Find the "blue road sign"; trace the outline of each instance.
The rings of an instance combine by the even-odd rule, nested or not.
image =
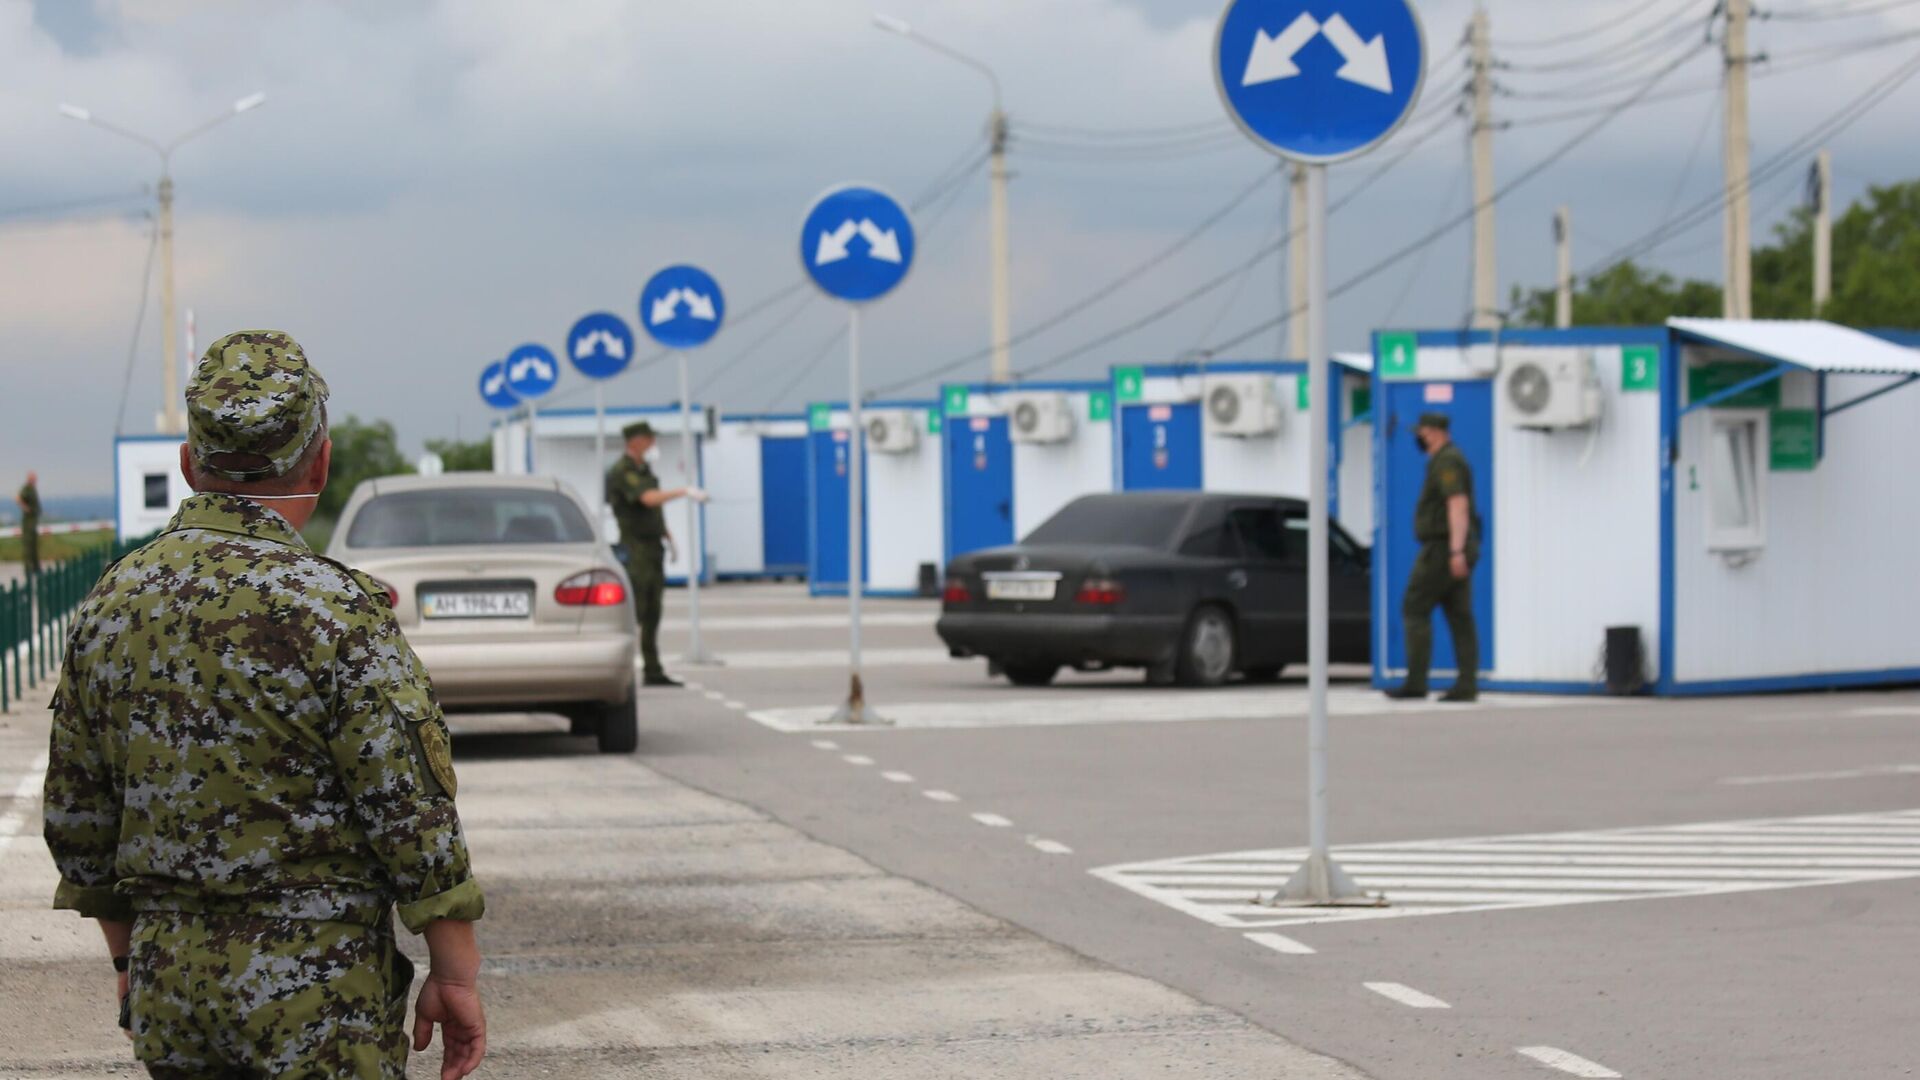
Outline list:
[[[609,379],[622,373],[631,363],[635,341],[633,333],[623,319],[608,313],[594,313],[584,317],[575,324],[568,336],[567,354],[576,369],[584,376],[594,379]]]
[[[660,271],[651,278],[640,295],[639,314],[642,324],[654,339],[667,348],[683,350],[696,348],[712,340],[724,322],[725,304],[721,289],[713,277],[697,267],[678,265]]]
[[[515,397],[525,401],[532,401],[549,393],[557,383],[560,372],[558,361],[548,349],[538,344],[528,344],[515,349],[505,361],[509,389]]]
[[[1219,91],[1228,111],[1248,135],[1282,156],[1308,163],[1329,163],[1362,154],[1389,137],[1411,112],[1423,86],[1426,59],[1423,30],[1409,0],[1232,0],[1222,17],[1217,34],[1214,67]]]
[[[518,406],[520,401],[509,388],[505,361],[496,361],[486,367],[482,372],[479,383],[480,395],[487,404],[495,409],[509,410]]]
[[[849,185],[831,190],[814,204],[804,222],[800,247],[803,266],[816,285],[830,296],[858,304],[877,299],[896,288],[909,272],[915,253],[915,234],[908,214],[891,196],[871,187]]]

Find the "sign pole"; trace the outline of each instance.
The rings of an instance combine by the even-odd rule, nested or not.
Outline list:
[[[860,307],[853,304],[850,308],[849,339],[849,526],[848,549],[849,647],[849,694],[838,719],[851,723],[866,723],[861,657],[862,599],[864,588],[864,438],[860,341]]]
[[[713,660],[704,649],[701,633],[700,608],[700,587],[704,564],[704,541],[701,509],[694,499],[685,499],[688,545],[687,573],[689,608],[689,645],[683,660],[692,665],[712,664]],[[695,434],[693,430],[687,354],[684,350],[677,352],[681,415],[681,472],[689,485],[699,487],[699,479],[695,472],[698,457],[693,453]]]
[[[596,434],[595,449],[596,472],[603,472],[607,469],[606,456],[606,418],[604,386],[600,380],[595,380],[594,386],[595,390]]]
[[[526,461],[528,475],[537,475],[537,458],[536,453],[537,431],[537,405],[531,398],[528,402],[528,428]]]

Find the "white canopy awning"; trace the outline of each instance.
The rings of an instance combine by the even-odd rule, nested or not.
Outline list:
[[[1821,372],[1920,376],[1920,351],[1896,345],[1854,329],[1820,321],[1786,321],[1677,318],[1669,320],[1669,327],[1682,334],[1758,357]]]

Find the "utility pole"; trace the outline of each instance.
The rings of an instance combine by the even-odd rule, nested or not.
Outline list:
[[[1492,103],[1493,90],[1490,21],[1485,8],[1477,8],[1470,23],[1472,79],[1472,168],[1475,205],[1473,239],[1473,297],[1472,326],[1479,328],[1495,328],[1500,320],[1497,268]]]
[[[1556,327],[1566,329],[1573,325],[1573,275],[1571,211],[1569,207],[1563,206],[1555,213],[1554,230],[1557,252]]]
[[[1832,297],[1832,158],[1830,150],[1822,149],[1817,153],[1814,170],[1813,241],[1814,242],[1812,316],[1819,319]]]
[[[1305,360],[1309,353],[1309,329],[1307,316],[1309,273],[1309,224],[1307,167],[1295,164],[1289,167],[1289,195],[1290,199],[1288,223],[1289,287],[1289,360]]]
[[[1007,384],[1013,380],[1010,355],[1011,324],[1010,275],[1010,230],[1008,200],[1008,174],[1006,156],[1008,133],[1007,117],[998,100],[996,83],[996,103],[990,119],[991,161],[991,270],[991,329],[993,346],[991,380],[996,384]]]
[[[1725,122],[1726,244],[1724,294],[1724,316],[1729,319],[1751,319],[1752,309],[1749,89],[1750,58],[1748,45],[1751,0],[1724,0],[1726,15],[1725,46]]]

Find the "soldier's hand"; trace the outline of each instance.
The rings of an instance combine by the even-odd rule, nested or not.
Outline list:
[[[423,1051],[430,1045],[435,1024],[441,1028],[443,1055],[441,1080],[460,1080],[475,1070],[484,1056],[486,1045],[484,1012],[475,984],[450,981],[430,974],[425,981],[417,1001],[413,1047],[416,1052]]]
[[[1467,558],[1464,554],[1452,554],[1450,561],[1450,573],[1456,580],[1464,580],[1470,575],[1470,567]]]
[[[122,1010],[123,1014],[125,1005],[130,992],[130,975],[126,972],[118,972],[117,977],[117,987],[116,1008]],[[134,1039],[134,1033],[130,1027],[122,1027],[122,1031],[125,1037],[130,1041]]]
[[[708,502],[710,498],[709,494],[703,489],[696,487],[690,487],[685,489],[685,496],[689,499],[698,504],[703,504]]]

